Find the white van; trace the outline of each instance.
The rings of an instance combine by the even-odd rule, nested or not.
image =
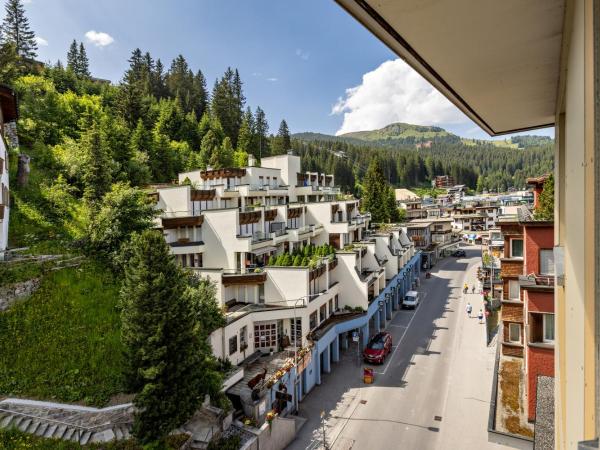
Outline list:
[[[402,302],[402,308],[406,308],[415,309],[418,305],[420,301],[419,293],[416,291],[412,290],[407,292]]]

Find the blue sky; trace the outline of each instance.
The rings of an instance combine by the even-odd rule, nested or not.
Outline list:
[[[281,119],[286,118],[292,132],[309,131],[332,133],[377,128],[395,121],[423,124],[434,124],[468,137],[483,138],[488,137],[438,94],[389,50],[331,0],[237,0],[25,0],[31,26],[39,40],[38,58],[44,61],[64,60],[70,42],[74,39],[86,43],[92,74],[118,82],[127,66],[127,58],[136,46],[161,59],[167,68],[174,56],[183,54],[193,70],[201,69],[207,78],[209,89],[228,66],[237,67],[245,83],[246,102],[254,109],[258,104],[266,111],[271,131],[275,132]],[[536,134],[553,134],[551,129]]]

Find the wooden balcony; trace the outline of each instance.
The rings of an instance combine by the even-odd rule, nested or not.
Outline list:
[[[246,169],[242,168],[221,168],[223,169],[218,169],[202,171],[200,175],[202,179],[206,180],[224,178],[229,178],[242,177],[246,175]]]
[[[266,280],[267,275],[265,271],[257,272],[252,272],[252,271],[244,273],[240,271],[233,273],[223,273],[222,278],[222,282],[224,286],[256,284],[263,284]]]
[[[277,214],[277,209],[271,209],[265,211],[265,221],[272,221],[276,218]]]
[[[288,213],[287,217],[288,219],[297,218],[301,216],[304,210],[304,208],[302,207],[297,207],[293,208],[288,208]]]
[[[163,229],[175,229],[180,227],[195,226],[201,226],[204,220],[203,216],[188,216],[184,217],[162,218],[161,220]]]
[[[259,209],[258,211],[254,211],[242,212],[239,213],[239,225],[243,225],[252,223],[256,223],[260,221],[261,217],[261,212]]]
[[[191,192],[191,201],[198,201],[211,200],[215,198],[216,194],[216,190],[214,189],[192,189]]]

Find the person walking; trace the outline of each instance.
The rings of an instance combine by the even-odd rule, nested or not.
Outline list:
[[[471,318],[472,312],[472,305],[469,303],[467,303],[466,310],[467,313],[469,318]]]
[[[480,308],[478,315],[478,319],[480,324],[483,323],[483,319],[484,315],[483,316],[483,312]]]
[[[474,283],[472,286],[471,292],[472,290],[472,294],[476,293],[475,292],[476,287]]]
[[[469,284],[465,283],[463,289],[464,294],[467,294],[468,292],[468,285]]]

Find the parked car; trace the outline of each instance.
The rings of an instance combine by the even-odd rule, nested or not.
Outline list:
[[[416,309],[420,301],[420,297],[418,292],[413,290],[407,292],[402,302],[402,308]]]
[[[459,250],[461,249],[454,251],[451,255],[455,257],[464,257],[466,256],[466,252],[463,250]]]
[[[377,363],[382,364],[384,361],[386,356],[391,352],[392,346],[392,337],[390,333],[382,332],[375,335],[369,342],[363,353],[363,358],[366,363]]]

